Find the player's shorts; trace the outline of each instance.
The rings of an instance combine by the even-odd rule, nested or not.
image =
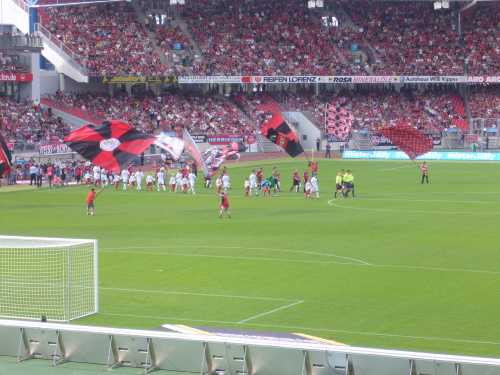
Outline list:
[[[342,190],[343,189],[343,185],[341,184],[336,184],[336,190],[339,191],[337,190]]]
[[[293,182],[293,186],[300,186],[300,181],[299,180],[295,180],[294,178]]]
[[[87,206],[88,209],[94,209],[94,203],[92,202],[93,203],[88,203]]]
[[[220,205],[220,209],[223,210],[227,210],[229,207],[230,206]]]
[[[352,189],[353,187],[353,183],[352,183],[346,182],[348,183],[344,183],[344,187],[347,189]]]

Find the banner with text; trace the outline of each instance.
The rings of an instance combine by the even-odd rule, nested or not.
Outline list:
[[[235,134],[219,134],[215,135],[208,135],[207,138],[207,142],[211,145],[225,145],[233,143],[240,143],[244,141],[244,137],[243,135]]]
[[[183,84],[223,84],[227,83],[232,84],[396,84],[429,83],[427,84],[460,83],[500,83],[500,76],[402,76],[398,75],[388,76],[323,76],[305,75],[303,76],[178,76],[178,83]]]
[[[41,145],[39,148],[39,154],[42,155],[52,155],[61,154],[72,153],[73,151],[64,143],[55,143],[51,144]]]
[[[432,151],[417,157],[417,160],[437,160],[470,161],[500,161],[500,152],[448,152]],[[409,160],[408,155],[401,151],[358,151],[350,150],[343,152],[342,157],[344,159],[369,159],[392,160]]]
[[[8,72],[4,72],[0,71],[0,81],[3,82],[12,82],[27,83],[32,82],[33,78],[32,74],[30,73],[24,73]]]

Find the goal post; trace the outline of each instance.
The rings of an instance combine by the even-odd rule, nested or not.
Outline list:
[[[23,319],[34,319],[39,320],[43,316],[52,321],[67,321],[98,313],[98,240],[36,237],[8,236],[0,235],[0,317]]]

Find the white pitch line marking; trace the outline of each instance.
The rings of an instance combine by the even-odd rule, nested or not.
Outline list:
[[[299,300],[301,301],[296,301],[292,303],[282,306],[276,308],[250,317],[242,320],[237,323],[240,324],[246,323],[252,320],[275,313],[279,311],[285,310],[297,305],[304,303],[304,300]]]
[[[368,266],[368,265],[359,263],[349,262],[325,261],[303,260],[286,259],[282,258],[259,257],[239,256],[204,254],[190,254],[174,252],[149,252],[145,251],[121,250],[101,250],[101,254],[106,252],[111,253],[138,254],[146,255],[165,256],[194,257],[221,259],[241,260],[256,261],[269,261],[283,263],[291,263],[314,264],[324,264],[326,265],[330,264]],[[142,247],[143,249],[147,249],[147,247]]]
[[[191,292],[175,291],[165,290],[143,289],[123,288],[101,287],[98,289],[103,290],[122,292],[140,293],[162,294],[169,295],[186,295],[208,297],[222,298],[239,299],[255,300],[272,301],[276,301],[291,302],[297,300],[272,297],[249,296],[239,295],[231,295],[221,294],[203,293]]]
[[[248,247],[238,246],[219,246],[205,245],[197,243],[195,243],[188,245],[183,244],[175,245],[175,247],[191,247],[195,246],[199,248],[214,249],[233,249],[254,250],[258,250],[274,252],[294,253],[298,254],[313,255],[329,257],[343,259],[360,263],[366,265],[372,265],[370,263],[358,258],[337,255],[332,253],[316,252],[300,250],[296,250],[273,248]],[[152,249],[155,248],[162,249],[166,248],[162,246],[154,247],[132,246],[134,247],[106,248],[106,250],[135,249]]]
[[[349,330],[299,326],[283,325],[256,323],[253,323],[243,323],[243,325],[266,328],[274,328],[290,330],[298,330],[322,332],[339,333],[345,334],[366,336],[387,337],[401,338],[414,340],[437,341],[474,344],[489,345],[500,345],[500,342],[495,341],[452,338],[433,336],[417,336],[385,333],[361,331],[353,331]],[[99,312],[102,315],[143,319],[154,319],[166,321],[171,320],[188,322],[209,323],[229,325],[239,325],[240,323],[232,321],[226,321],[184,318],[180,317],[165,317],[145,315]]]
[[[107,250],[103,249],[99,252],[106,253],[117,253],[145,255],[164,256],[197,257],[201,257],[219,259],[246,260],[253,261],[270,261],[284,263],[298,263],[311,264],[334,265],[342,265],[362,267],[384,268],[395,269],[421,270],[426,271],[450,272],[469,273],[475,273],[495,275],[500,275],[500,271],[453,268],[446,268],[423,266],[375,264],[365,264],[350,262],[324,261],[304,260],[298,260],[278,258],[260,257],[235,256],[225,255],[199,254],[191,254],[171,252],[156,252],[125,250]],[[165,247],[133,247],[136,249],[165,249]]]

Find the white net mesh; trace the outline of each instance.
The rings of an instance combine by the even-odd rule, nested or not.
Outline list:
[[[43,315],[49,320],[66,321],[74,319],[97,312],[97,243],[92,240],[72,240],[40,238],[25,238],[0,236],[0,316],[7,317],[38,319]]]

